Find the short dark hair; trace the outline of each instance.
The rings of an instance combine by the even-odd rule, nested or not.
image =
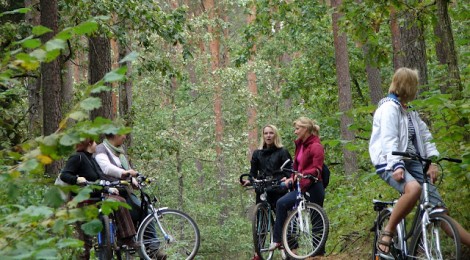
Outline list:
[[[86,138],[86,139],[76,145],[76,147],[75,147],[77,152],[81,152],[85,151],[88,146],[92,143],[94,142],[94,140],[90,138]]]

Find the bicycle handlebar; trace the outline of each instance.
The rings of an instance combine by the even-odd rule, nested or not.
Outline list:
[[[424,158],[417,154],[405,152],[392,151],[392,155],[397,155],[410,158],[411,159],[429,163],[433,161],[430,159]],[[444,160],[457,163],[461,163],[462,161],[461,159],[457,159],[453,158],[443,157],[444,158],[440,158],[437,162]]]

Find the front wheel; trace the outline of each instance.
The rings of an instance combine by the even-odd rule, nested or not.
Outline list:
[[[114,258],[113,257],[113,255],[114,237],[115,239],[113,230],[114,228],[110,221],[109,217],[105,215],[100,215],[100,219],[103,227],[101,232],[98,233],[98,249],[97,256],[98,254],[98,259],[102,260],[106,260]]]
[[[423,229],[421,225],[414,232],[410,250],[411,255],[415,257],[414,259],[426,259],[449,260],[457,260],[461,259],[461,246],[459,233],[452,220],[449,216],[441,213],[434,213],[429,216],[430,223],[426,224],[424,228],[425,232],[423,234]]]
[[[173,259],[193,259],[197,253],[200,243],[200,235],[199,230],[195,222],[186,214],[180,211],[171,209],[158,210],[154,215],[148,216],[141,224],[138,231],[137,238],[142,245],[140,254],[143,259],[164,259],[168,260]]]
[[[329,233],[329,221],[326,213],[322,207],[314,203],[306,203],[305,209],[301,210],[299,215],[298,209],[293,211],[288,215],[283,227],[282,240],[286,251],[293,259],[304,259],[322,252],[319,250],[323,250]]]
[[[259,203],[255,206],[252,224],[252,229],[255,252],[263,259],[271,259],[274,252],[269,250],[269,246],[273,240],[273,225],[274,219],[268,203],[262,202],[264,203]]]

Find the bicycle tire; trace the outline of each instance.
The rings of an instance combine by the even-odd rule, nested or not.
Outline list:
[[[378,260],[385,259],[381,257],[377,248],[377,242],[379,238],[380,233],[384,231],[384,229],[388,223],[389,219],[391,215],[391,210],[389,209],[385,209],[380,212],[378,217],[377,217],[376,221],[374,228],[374,237],[372,247],[372,260]]]
[[[461,260],[461,245],[458,230],[449,216],[442,213],[432,213],[429,218],[430,223],[426,225],[426,240],[428,241],[429,253],[432,259],[453,260]],[[423,241],[423,231],[420,224],[414,232],[410,250],[412,256],[416,259],[427,259]],[[441,229],[441,225],[443,225],[449,229],[450,235],[448,235]]]
[[[255,251],[259,257],[264,260],[264,259],[268,260],[272,258],[274,252],[269,250],[269,246],[273,241],[273,226],[274,220],[273,215],[271,210],[269,210],[269,206],[266,202],[262,202],[255,205],[252,223],[252,229],[253,239]]]
[[[303,226],[308,226],[304,230],[300,230],[299,219],[297,210],[292,211],[288,216],[283,226],[282,239],[285,250],[289,256],[295,259],[304,259],[308,257],[313,256],[318,253],[320,249],[324,247],[329,233],[329,221],[326,213],[322,207],[314,203],[306,203],[304,210],[301,210],[301,216],[303,220]],[[308,219],[310,221],[304,221]]]
[[[106,260],[114,258],[113,257],[113,240],[111,230],[110,220],[108,216],[106,215],[100,215],[100,220],[102,224],[103,227],[101,231],[98,235],[98,259],[102,260]]]
[[[194,220],[186,214],[180,211],[172,209],[163,209],[157,211],[154,215],[150,215],[146,217],[140,226],[138,231],[137,238],[142,245],[140,252],[141,257],[145,259],[193,259],[197,254],[200,244],[200,235],[198,227]],[[163,235],[162,228],[167,234],[167,236]],[[158,225],[156,217],[162,225]]]

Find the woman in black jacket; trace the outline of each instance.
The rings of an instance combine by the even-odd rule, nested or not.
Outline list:
[[[97,145],[95,141],[90,139],[86,139],[76,146],[76,153],[71,156],[67,161],[65,166],[60,175],[61,180],[72,185],[82,184],[88,181],[93,182],[101,179],[105,179],[101,169],[92,155],[95,151]],[[141,246],[132,240],[136,233],[129,211],[125,207],[121,207],[115,212],[116,216],[116,222],[118,229],[118,237],[123,244],[136,249]],[[77,230],[80,239],[84,242],[84,251],[80,257],[80,259],[89,259],[92,245],[92,239],[83,232],[79,224]],[[109,192],[108,198],[122,202],[127,202],[122,197],[118,196],[119,192],[116,188],[109,188],[108,192]],[[94,198],[101,196],[99,192],[93,192],[89,195]]]
[[[289,174],[280,171],[280,167],[288,160],[292,161],[291,157],[287,149],[283,147],[281,139],[277,129],[274,125],[267,125],[263,127],[260,146],[259,149],[255,150],[252,156],[250,174],[253,179],[261,179],[270,176],[278,180],[280,180],[285,177],[289,177]],[[271,205],[274,210],[274,208],[278,199],[287,193],[287,189],[278,189],[267,192],[267,200]],[[256,203],[261,203],[260,194],[256,193]],[[250,184],[250,180],[246,180],[241,185],[246,186]],[[262,259],[255,253],[253,260]],[[290,163],[288,167],[292,167]]]

